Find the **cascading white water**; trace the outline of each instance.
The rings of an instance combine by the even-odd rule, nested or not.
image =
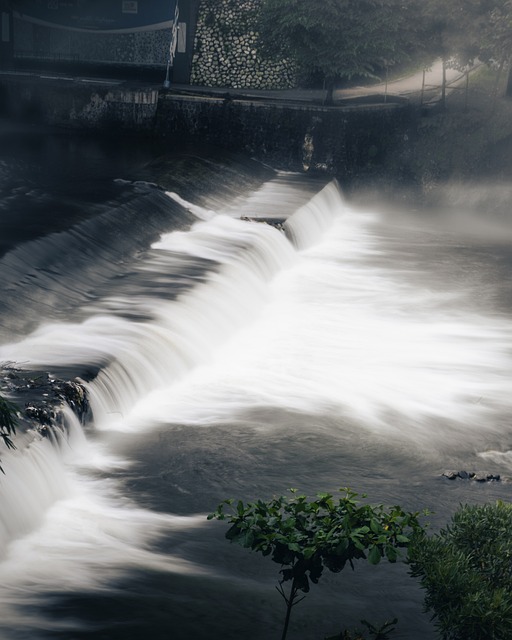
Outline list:
[[[115,482],[91,476],[92,472],[103,474],[127,467],[129,463],[86,439],[80,423],[70,408],[62,407],[62,429],[55,429],[51,438],[33,434],[28,444],[1,456],[5,475],[0,484],[0,637],[9,639],[14,632],[33,637],[37,628],[43,628],[48,624],[43,613],[28,615],[20,606],[39,605],[44,594],[62,590],[96,591],[108,585],[112,578],[132,569],[153,569],[162,572],[199,575],[207,573],[204,569],[180,558],[153,552],[146,547],[165,533],[198,527],[204,518],[167,516],[138,508],[120,497]],[[64,630],[67,623],[61,622],[56,625]]]
[[[472,302],[472,289],[435,279],[421,259],[400,262],[402,249],[396,251],[407,231],[396,225],[397,241],[387,239],[381,214],[348,207],[335,184],[330,184],[285,223],[285,233],[269,225],[234,219],[226,215],[206,216],[189,230],[164,234],[130,269],[165,288],[169,271],[177,264],[201,265],[202,272],[175,295],[153,289],[111,290],[83,308],[85,321],[47,324],[17,343],[0,345],[0,359],[40,368],[73,367],[78,371],[98,368],[100,373],[87,383],[97,436],[118,432],[150,434],[170,425],[192,429],[243,423],[261,432],[261,446],[278,426],[279,417],[264,420],[261,416],[288,414],[317,419],[331,439],[348,430],[384,436],[391,442],[435,456],[451,447],[479,453],[506,467],[512,464],[506,447],[480,451],[481,432],[494,444],[507,439],[502,417],[511,410],[508,390],[512,361],[510,350],[512,324],[507,314],[487,313]],[[0,583],[19,585],[32,581],[34,595],[66,585],[71,589],[96,589],[128,568],[145,567],[180,573],[201,572],[195,564],[145,548],[156,538],[179,528],[196,530],[205,517],[176,518],[123,503],[118,485],[90,474],[99,468],[105,475],[130,463],[85,437],[75,420],[67,414],[67,430],[75,434],[56,446],[38,437],[25,449],[1,457],[11,485],[5,484],[4,561],[0,566]],[[6,607],[1,618],[19,624],[15,608]],[[18,508],[14,495],[27,495],[26,508]],[[179,486],[180,491],[199,491],[195,486]],[[2,595],[16,603],[5,586]],[[421,246],[421,232],[412,239]],[[16,487],[23,478],[28,487]]]
[[[489,318],[473,313],[461,315],[444,293],[418,288],[392,269],[368,266],[368,258],[379,254],[378,239],[371,233],[376,214],[350,210],[333,182],[288,220],[285,226],[297,247],[290,246],[282,233],[267,225],[253,224],[221,216],[196,224],[189,232],[173,232],[162,237],[139,268],[156,280],[179,254],[208,261],[212,267],[207,279],[171,301],[142,295],[136,300],[109,297],[104,303],[110,309],[143,308],[150,322],[135,322],[101,312],[102,304],[97,305],[98,313],[82,323],[44,326],[22,342],[0,348],[1,359],[48,367],[73,363],[101,366],[100,374],[88,385],[96,426],[128,428],[130,410],[158,388],[166,399],[165,412],[179,421],[187,421],[192,404],[189,395],[209,396],[212,404],[201,402],[197,420],[204,412],[215,416],[223,397],[229,396],[228,411],[233,411],[233,397],[253,398],[254,404],[269,402],[297,410],[350,412],[370,424],[393,430],[385,416],[390,411],[413,419],[413,438],[420,438],[421,422],[433,416],[462,421],[475,420],[506,398],[507,374],[510,363],[507,347],[511,330],[507,319]],[[154,395],[136,414],[159,415]],[[206,382],[208,375],[217,382],[215,387]],[[205,388],[195,386],[202,375]],[[183,401],[188,408],[185,416],[181,408]],[[178,392],[170,391],[183,380]],[[220,381],[227,386],[219,394]]]
[[[511,360],[509,347],[512,331],[510,319],[459,310],[458,302],[464,306],[464,292],[447,293],[409,283],[400,270],[372,266],[372,261],[379,257],[378,236],[372,232],[378,217],[371,212],[353,211],[338,200],[336,208],[332,206],[333,192],[326,192],[328,212],[338,212],[328,232],[315,246],[298,254],[296,262],[271,281],[265,306],[256,325],[246,326],[223,347],[213,362],[195,371],[179,385],[154,393],[138,406],[137,420],[206,424],[235,418],[240,420],[251,407],[279,407],[309,414],[328,414],[354,419],[365,429],[376,430],[414,441],[418,447],[429,441],[431,447],[459,444],[460,430],[496,431],[502,427],[492,419],[493,414],[510,408],[508,389]],[[314,234],[320,223],[307,220],[298,229],[307,239],[311,226]],[[330,215],[322,210],[321,220]],[[453,421],[449,429],[445,421]],[[313,209],[321,206],[317,200]]]
[[[136,268],[155,281],[184,254],[212,265],[208,277],[171,301],[142,295],[135,301],[110,295],[96,303],[89,318],[82,322],[45,324],[21,341],[0,346],[0,361],[22,363],[26,367],[100,367],[99,375],[87,385],[96,428],[107,427],[123,428],[132,407],[150,392],[176,383],[195,367],[214,360],[223,343],[244,326],[253,323],[267,302],[269,284],[276,274],[296,263],[297,253],[282,233],[269,225],[253,224],[221,215],[195,225],[190,231],[165,234]],[[98,588],[112,575],[137,566],[182,573],[201,573],[201,569],[182,560],[146,551],[143,546],[166,531],[197,526],[198,518],[157,515],[128,505],[116,505],[116,485],[87,477],[91,470],[109,471],[128,466],[128,462],[103,451],[99,445],[91,444],[71,410],[63,409],[63,428],[51,439],[27,432],[27,445],[1,457],[7,476],[0,489],[1,515],[0,542],[3,558],[0,569],[6,606],[2,609],[3,627],[17,629],[43,623],[18,613],[19,599],[8,594],[29,579],[34,585],[33,600],[24,598],[23,603],[36,602],[40,595],[63,587],[84,590]],[[151,320],[137,323],[110,312],[135,306]]]

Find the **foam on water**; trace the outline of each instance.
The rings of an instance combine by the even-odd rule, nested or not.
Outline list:
[[[142,294],[137,301],[109,299],[110,306],[144,305],[149,321],[137,322],[106,314],[94,315],[83,323],[45,326],[21,342],[0,348],[0,358],[40,366],[95,363],[102,370],[88,386],[97,428],[139,430],[142,423],[169,421],[201,424],[236,418],[254,407],[274,406],[309,413],[328,412],[358,420],[363,428],[378,429],[420,441],[435,438],[434,418],[472,425],[507,406],[512,327],[508,317],[479,314],[466,306],[467,291],[420,287],[398,268],[380,266],[374,259],[381,251],[377,228],[380,218],[375,212],[349,209],[333,182],[288,220],[285,227],[297,246],[293,247],[277,229],[220,215],[194,225],[190,231],[178,231],[162,236],[142,267],[156,281],[178,254],[202,260],[211,266],[206,279],[171,301]],[[494,422],[486,419],[485,426],[492,431]]]
[[[94,417],[93,429],[144,433],[166,422],[202,428],[221,423],[249,422],[251,413],[265,408],[333,417],[330,428],[342,431],[347,423],[429,451],[462,442],[470,447],[474,432],[495,433],[504,427],[500,419],[510,408],[512,321],[503,314],[483,313],[469,304],[470,289],[418,285],[406,270],[380,259],[385,253],[379,233],[380,213],[351,209],[331,183],[286,222],[285,233],[269,225],[233,219],[230,215],[206,215],[189,230],[163,234],[132,268],[160,287],[113,290],[84,306],[84,321],[45,324],[22,340],[0,346],[0,359],[36,368],[74,367],[76,371],[100,370],[87,384]],[[135,568],[199,574],[201,569],[179,558],[150,550],[158,537],[201,525],[205,517],[178,518],[141,509],[123,498],[119,486],[102,475],[130,463],[86,437],[73,415],[65,412],[65,430],[54,443],[34,435],[29,445],[1,457],[7,475],[0,487],[3,510],[0,536],[4,557],[0,567],[1,620],[5,626],[23,624],[17,605],[58,590],[97,590],[124,572]],[[176,264],[201,265],[201,277],[192,277],[173,294],[167,292],[169,272]],[[511,453],[490,449],[483,457],[507,463]]]
[[[252,407],[278,407],[311,414],[326,412],[355,419],[365,428],[382,430],[420,442],[450,439],[444,421],[463,423],[466,429],[496,429],[491,416],[510,406],[508,387],[512,362],[509,345],[512,334],[512,325],[506,317],[481,315],[465,309],[464,292],[419,288],[398,270],[374,266],[369,258],[379,254],[379,239],[374,230],[377,214],[352,210],[338,202],[343,213],[337,217],[321,242],[297,255],[297,262],[270,283],[266,304],[256,323],[245,327],[216,353],[215,361],[200,368],[177,385],[153,394],[138,404],[135,421],[170,421],[205,425],[242,416]]]
[[[175,531],[197,527],[204,522],[204,517],[180,517],[154,513],[137,507],[121,496],[115,482],[92,476],[91,471],[109,471],[128,466],[127,462],[86,439],[80,425],[71,410],[64,409],[62,432],[56,431],[53,440],[34,435],[28,445],[2,455],[2,463],[5,473],[0,484],[0,629],[2,638],[10,638],[12,633],[35,633],[34,628],[51,628],[62,623],[49,621],[44,614],[27,613],[27,606],[33,605],[43,607],[42,598],[45,594],[70,591],[84,592],[100,590],[133,568],[183,574],[206,574],[204,569],[178,557],[151,551],[150,546],[158,539]]]
[[[177,381],[196,365],[209,360],[212,352],[238,329],[255,318],[264,304],[268,290],[268,284],[274,274],[288,267],[295,258],[294,251],[282,233],[267,225],[256,225],[223,216],[218,216],[210,221],[196,224],[189,232],[175,232],[165,235],[156,243],[143,268],[157,279],[176,255],[185,254],[211,262],[211,272],[206,280],[171,301],[141,296],[146,313],[153,319],[150,323],[134,322],[110,315],[95,315],[80,324],[61,323],[44,326],[20,342],[0,347],[0,359],[21,362],[29,366],[63,366],[71,363],[103,367],[96,379],[88,385],[96,426],[100,427],[121,421],[140,398],[152,390]],[[125,307],[133,303],[129,300],[118,300],[117,306]],[[116,301],[109,297],[110,307]]]

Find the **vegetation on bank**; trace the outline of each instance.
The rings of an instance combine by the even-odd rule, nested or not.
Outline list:
[[[443,640],[506,640],[512,638],[512,505],[499,501],[493,505],[473,506],[463,505],[454,515],[448,525],[437,534],[423,539],[421,544],[412,546],[410,552],[411,574],[419,579],[426,592],[425,603],[426,610],[433,614],[436,626]]]
[[[450,179],[462,180],[501,170],[499,155],[509,159],[512,148],[512,101],[504,97],[512,84],[505,73],[512,63],[512,0],[367,0],[355,2],[350,0],[262,0],[259,21],[261,46],[273,56],[286,55],[296,63],[302,84],[321,83],[330,88],[350,78],[387,78],[390,73],[413,62],[419,72],[438,57],[443,63],[437,87],[416,98],[416,102],[436,96],[436,107],[425,106],[417,127],[405,136],[403,141],[386,150],[385,163],[369,160],[369,166],[360,170],[356,181],[367,187],[369,177],[379,179],[414,187],[415,197],[420,193],[427,203],[436,187]],[[467,74],[455,88],[447,85],[445,71],[449,66]],[[470,72],[476,63],[481,66]],[[511,163],[504,159],[505,168]]]
[[[228,520],[231,526],[225,535],[229,540],[266,556],[281,566],[278,590],[286,605],[286,613],[281,640],[286,640],[292,608],[304,599],[312,583],[317,584],[325,569],[338,574],[348,565],[354,570],[354,560],[366,560],[375,566],[383,559],[395,564],[399,556],[400,550],[408,547],[414,538],[423,533],[418,513],[405,512],[399,505],[387,508],[382,505],[359,504],[357,494],[344,487],[339,498],[327,493],[318,494],[313,501],[293,490],[291,497],[281,496],[265,502],[261,500],[245,504],[241,501],[225,500],[207,519]],[[287,581],[291,583],[288,591],[284,586]],[[231,513],[226,514],[225,507],[231,508]]]
[[[317,584],[324,569],[339,573],[348,563],[354,570],[354,560],[365,560],[376,565],[383,559],[393,563],[402,558],[409,564],[411,576],[418,579],[425,592],[425,611],[430,612],[442,640],[507,640],[512,638],[512,505],[501,502],[476,506],[462,505],[445,528],[429,536],[420,521],[418,512],[406,512],[399,506],[388,507],[359,504],[356,493],[348,489],[341,489],[342,496],[336,500],[332,494],[319,494],[312,501],[292,489],[292,496],[245,504],[241,501],[225,500],[207,519],[227,520],[231,526],[225,534],[227,539],[264,556],[268,556],[281,567],[278,591],[285,601],[286,611],[281,640],[287,638],[292,608],[304,599],[312,583]],[[397,623],[395,619],[378,627],[364,620],[367,636],[359,631],[342,630],[339,634],[324,640],[388,640]],[[406,557],[400,558],[400,550],[406,550]],[[284,585],[288,582],[292,583],[287,592]]]
[[[445,68],[449,66],[464,69],[471,65],[478,59],[502,72],[512,59],[512,0],[374,0],[261,0],[258,22],[261,46],[272,55],[288,57],[296,63],[299,75],[303,82],[313,79],[331,86],[343,79],[372,77],[386,75],[388,70],[410,58],[442,58]],[[442,89],[444,98],[445,84],[443,80]]]
[[[355,200],[372,201],[377,197],[379,202],[388,199],[392,202],[403,200],[406,205],[416,208],[424,206],[444,206],[447,193],[444,187],[469,182],[477,187],[482,181],[492,185],[512,175],[512,99],[505,95],[506,77],[502,74],[496,95],[492,95],[496,84],[497,70],[482,65],[470,74],[468,85],[464,81],[448,92],[445,108],[435,101],[430,105],[426,101],[439,93],[439,85],[427,95],[422,109],[418,106],[416,116],[401,136],[396,136],[386,144],[384,158],[362,168],[345,188]],[[497,202],[488,204],[492,207],[502,205]],[[418,103],[420,95],[411,98]]]
[[[411,60],[424,60],[427,65],[431,59],[442,58],[446,67],[465,68],[477,59],[503,72],[512,59],[512,0],[356,0],[209,0],[204,0],[200,7],[192,75],[192,83],[239,88],[286,88],[294,83],[299,86],[325,86],[332,89],[334,85],[352,79],[385,78],[397,67]]]
[[[470,76],[468,86],[464,83],[453,90],[447,98],[446,109],[426,109],[419,121],[415,132],[395,157],[390,156],[390,170],[398,169],[398,164],[410,174],[411,178],[419,180],[426,196],[439,184],[449,179],[461,181],[482,176],[500,179],[509,169],[509,160],[512,147],[512,99],[504,96],[506,78],[502,75],[500,82],[496,88],[497,72],[483,65]]]

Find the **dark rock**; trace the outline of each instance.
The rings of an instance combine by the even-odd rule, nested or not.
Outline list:
[[[495,474],[484,472],[480,472],[476,473],[463,470],[459,471],[447,470],[442,473],[442,476],[447,478],[450,480],[454,480],[458,478],[465,480],[473,480],[477,482],[495,482],[503,480],[499,474]]]
[[[81,421],[85,421],[89,410],[88,400],[85,388],[80,382],[55,379],[46,372],[38,372],[23,370],[9,364],[0,368],[0,394],[7,391],[14,402],[18,407],[25,406],[21,413],[21,418],[26,420],[28,428],[34,428],[45,436],[47,429],[61,428],[60,414],[64,405],[68,405]]]
[[[45,426],[50,427],[54,425],[56,417],[56,410],[49,407],[41,404],[30,404],[25,407],[25,415],[29,418]]]

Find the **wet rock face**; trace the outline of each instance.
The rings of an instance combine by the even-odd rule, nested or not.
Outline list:
[[[470,480],[478,482],[497,482],[505,479],[500,476],[500,474],[496,474],[485,472],[471,472],[464,470],[458,471],[450,470],[442,472],[442,476],[450,480],[462,479],[463,480]]]
[[[60,427],[60,415],[65,404],[69,406],[82,422],[86,420],[89,410],[89,406],[84,386],[79,382],[61,380],[53,377],[47,372],[26,371],[7,364],[0,369],[0,394],[9,396],[19,409],[20,419],[28,428],[32,428],[38,431],[43,435],[49,435],[53,427]]]

